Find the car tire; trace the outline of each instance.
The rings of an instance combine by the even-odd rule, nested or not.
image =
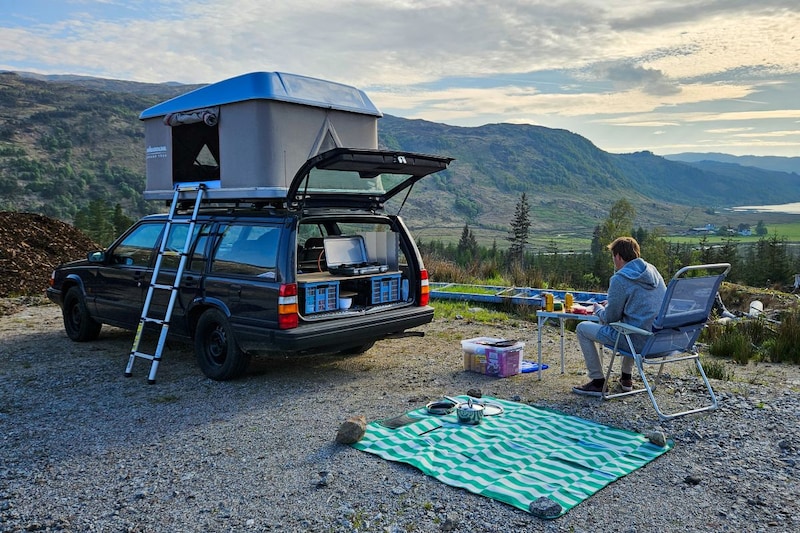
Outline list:
[[[197,324],[194,336],[195,353],[198,365],[204,374],[213,380],[222,381],[236,378],[244,372],[249,361],[249,356],[239,348],[235,340],[230,322],[224,313],[216,309],[209,309],[202,314]]]
[[[345,355],[356,355],[363,354],[374,346],[375,342],[373,341],[360,345],[343,350],[338,353]]]
[[[99,335],[102,325],[91,317],[88,311],[82,292],[79,287],[72,287],[67,291],[63,304],[62,311],[64,326],[68,337],[72,340],[78,342],[83,342],[95,340]]]

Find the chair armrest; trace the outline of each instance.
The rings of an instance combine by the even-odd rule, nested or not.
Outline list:
[[[653,334],[651,331],[644,330],[622,322],[616,322],[608,324],[618,332],[622,334],[634,334],[645,335],[649,336]]]

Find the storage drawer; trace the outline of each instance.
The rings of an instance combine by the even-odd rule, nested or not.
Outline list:
[[[401,274],[393,274],[391,275],[371,277],[371,304],[379,304],[400,301],[400,284]]]
[[[307,314],[338,310],[339,286],[338,282],[323,282],[321,283],[300,283],[300,292],[303,299],[303,307],[305,315]]]

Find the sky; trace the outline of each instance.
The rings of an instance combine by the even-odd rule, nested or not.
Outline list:
[[[399,0],[0,0],[0,70],[91,76],[145,82],[211,83],[249,72],[280,71],[325,79],[359,87],[384,114],[468,127],[494,123],[518,123],[565,129],[586,137],[599,148],[616,154],[648,150],[660,155],[684,152],[718,152],[736,155],[770,155],[800,157],[800,1],[791,0]]]

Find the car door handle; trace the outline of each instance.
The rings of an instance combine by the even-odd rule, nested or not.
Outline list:
[[[184,276],[183,281],[183,285],[187,287],[193,287],[197,286],[197,281],[194,276]]]

